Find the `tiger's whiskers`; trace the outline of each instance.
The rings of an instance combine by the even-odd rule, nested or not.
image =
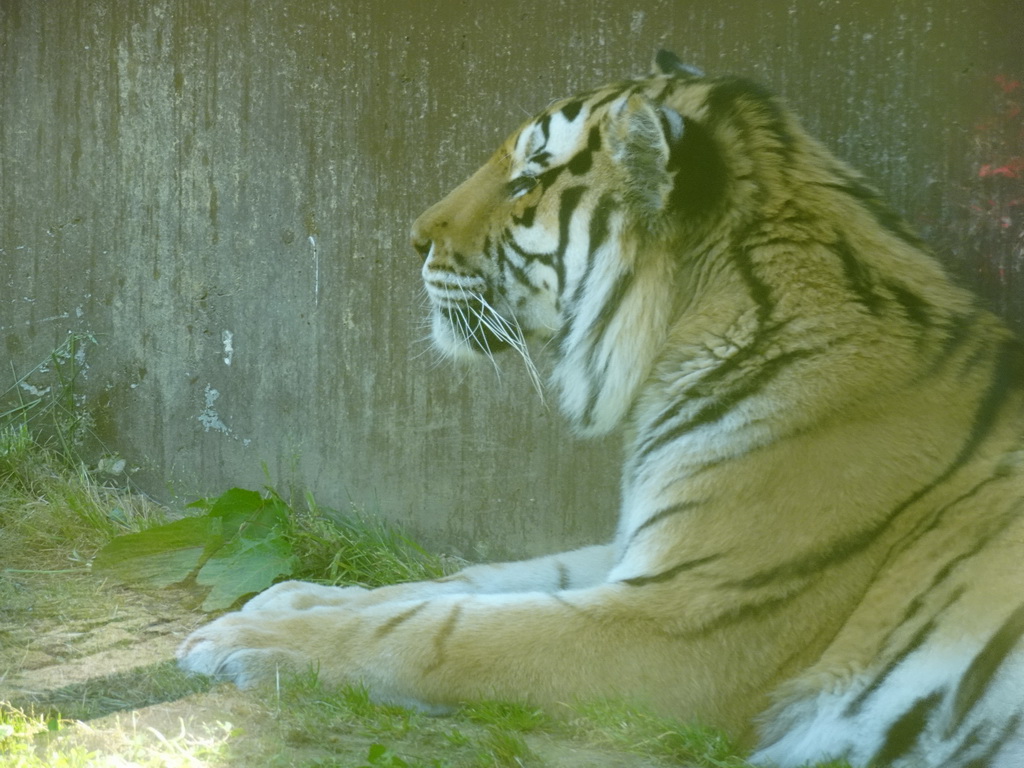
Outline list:
[[[508,345],[517,352],[524,361],[528,375],[542,403],[546,405],[541,377],[537,368],[530,354],[525,337],[519,324],[515,319],[511,322],[496,311],[486,300],[482,295],[474,294],[475,302],[469,306],[481,325],[485,327],[496,337]],[[486,354],[495,363],[492,353],[487,349]],[[480,305],[478,310],[476,301]]]

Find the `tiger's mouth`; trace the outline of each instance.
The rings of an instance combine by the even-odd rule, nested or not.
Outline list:
[[[528,331],[521,325],[514,312],[500,313],[492,304],[494,289],[483,279],[470,280],[465,278],[442,280],[435,278],[426,280],[427,293],[433,305],[433,335],[436,346],[445,353],[476,355],[492,360],[496,353],[512,349],[522,358],[534,387],[543,401],[543,387],[538,370],[532,359],[527,344]]]
[[[446,321],[456,338],[471,350],[487,356],[515,347],[523,342],[523,334],[516,324],[511,323],[496,311],[487,299],[479,295],[456,301],[449,301],[437,305],[437,310]]]

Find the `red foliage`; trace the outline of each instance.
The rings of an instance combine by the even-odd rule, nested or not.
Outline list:
[[[1022,79],[999,73],[993,79],[992,110],[974,126],[973,140],[974,150],[967,159],[972,167],[971,174],[961,188],[965,197],[959,207],[963,216],[954,216],[948,223],[948,231],[959,259],[976,277],[979,287],[1019,328],[1024,329],[1024,85]]]

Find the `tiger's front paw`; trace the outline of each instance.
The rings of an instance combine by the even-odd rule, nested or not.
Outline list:
[[[283,670],[298,671],[315,662],[312,658],[288,644],[280,633],[279,620],[275,621],[262,613],[233,613],[220,618],[190,634],[179,648],[177,654],[179,666],[186,671],[232,682],[241,688],[248,688],[262,681],[272,679]]]

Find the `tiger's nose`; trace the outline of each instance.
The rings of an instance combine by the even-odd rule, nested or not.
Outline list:
[[[431,211],[428,210],[413,223],[411,234],[411,243],[413,248],[420,256],[423,261],[427,260],[435,246],[436,235],[438,228],[437,223],[431,215]]]
[[[416,252],[420,255],[421,259],[425,262],[429,256],[433,246],[432,241],[428,238],[418,238],[414,232],[411,242],[412,246]]]

